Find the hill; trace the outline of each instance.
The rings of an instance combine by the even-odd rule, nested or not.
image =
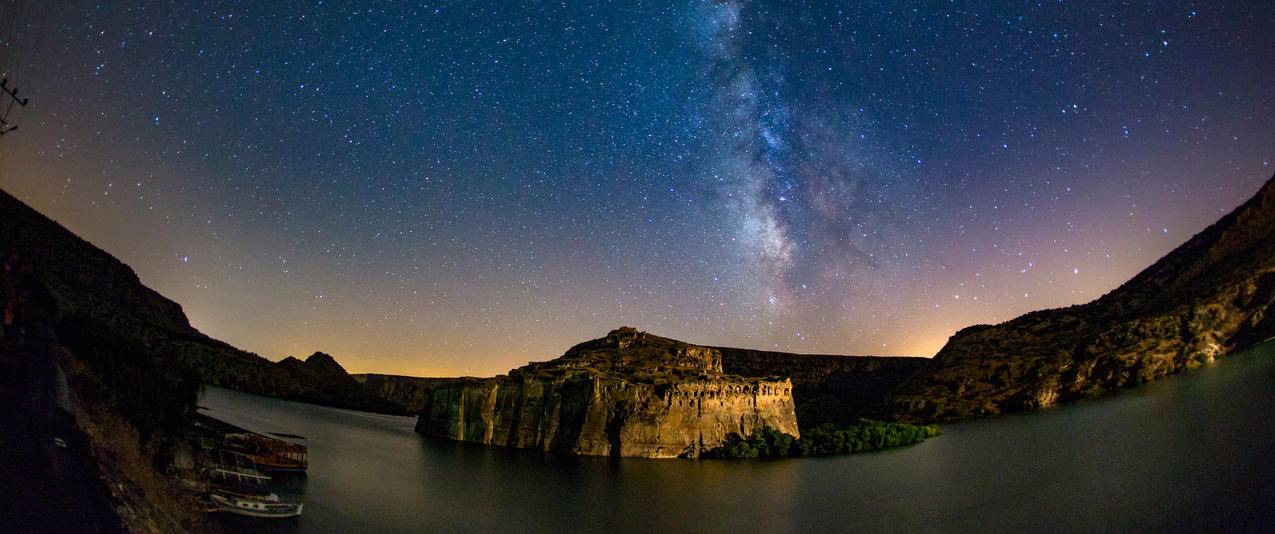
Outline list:
[[[295,364],[287,361],[276,363],[205,335],[191,326],[181,306],[144,285],[132,269],[106,252],[82,239],[5,192],[0,191],[0,253],[30,273],[32,283],[37,284],[52,297],[54,312],[62,321],[70,318],[99,325],[113,335],[133,340],[162,353],[174,355],[175,362],[198,373],[202,382],[247,392],[344,408],[397,414],[404,413],[401,407],[384,401],[367,392],[327,355],[312,366]]]
[[[902,420],[940,421],[1038,408],[1092,396],[1167,376],[1275,338],[1275,182],[1273,178],[1251,199],[1118,288],[1088,304],[1030,313],[1002,324],[973,326],[957,332],[932,360],[887,395],[877,409],[880,414]]]

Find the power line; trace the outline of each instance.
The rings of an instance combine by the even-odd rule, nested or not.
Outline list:
[[[10,98],[6,99],[9,100],[4,112],[0,117],[0,136],[13,131],[17,129],[19,125],[11,123],[9,117],[15,105],[24,107],[29,103],[29,98],[18,98],[18,90],[16,87],[10,88],[8,85],[8,78],[0,79],[0,90]]]

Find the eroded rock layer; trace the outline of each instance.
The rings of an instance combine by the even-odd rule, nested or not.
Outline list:
[[[621,327],[603,338],[576,345],[560,358],[515,369],[507,375],[485,379],[465,378],[426,384],[423,389],[423,408],[415,429],[423,434],[470,442],[577,454],[638,457],[694,457],[704,450],[722,445],[731,434],[749,435],[762,425],[799,436],[792,395],[792,382],[786,378],[747,378],[723,373],[721,350],[692,345]]]

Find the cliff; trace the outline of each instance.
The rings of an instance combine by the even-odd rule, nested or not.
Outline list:
[[[885,394],[927,363],[928,358],[902,357],[820,355],[798,354],[723,347],[710,347],[721,354],[722,370],[725,374],[756,378],[789,377],[793,384],[792,394],[799,428],[811,428],[826,423],[850,424],[870,414],[870,410]],[[366,391],[413,414],[419,414],[424,408],[424,391],[433,384],[459,380],[455,378],[429,378],[376,374],[358,374],[353,377],[362,383]]]
[[[724,373],[721,350],[688,344],[621,327],[605,337],[577,345],[555,360],[520,367],[506,375],[485,379],[467,378],[430,382],[423,389],[423,408],[415,429],[423,434],[476,443],[589,455],[665,458],[698,456],[702,451],[723,445],[732,434],[751,435],[756,428],[769,427],[795,436],[799,435],[792,395],[792,382],[786,378],[747,378]]]
[[[106,252],[85,241],[5,192],[0,191],[0,255],[12,258],[29,271],[33,282],[49,293],[57,320],[73,319],[100,325],[104,331],[136,341],[155,353],[172,355],[177,365],[196,371],[204,382],[247,392],[339,407],[389,413],[405,413],[401,407],[383,401],[370,394],[348,375],[343,378],[334,374],[329,364],[327,371],[313,372],[287,364],[275,363],[207,336],[191,326],[180,305],[143,285],[133,270]]]
[[[811,428],[826,423],[850,424],[867,415],[885,394],[928,363],[930,359],[917,357],[873,356],[808,355],[734,348],[716,347],[722,354],[723,369],[725,373],[753,377],[776,376],[790,377],[794,386],[793,394],[798,422],[802,428]]]
[[[0,250],[0,426],[0,493],[6,495],[0,507],[0,525],[17,532],[199,531],[204,528],[194,503],[186,503],[168,478],[155,467],[165,465],[195,406],[199,384],[175,362],[173,356],[124,331],[115,330],[81,313],[66,313],[40,281],[40,275],[11,251]]]
[[[365,391],[385,401],[402,408],[408,414],[419,414],[424,408],[423,396],[425,388],[431,383],[456,380],[452,378],[429,378],[379,374],[357,374],[352,377],[361,383]]]
[[[1031,313],[997,326],[972,326],[956,333],[934,359],[888,395],[878,408],[880,414],[898,419],[936,421],[1039,408],[1086,397],[1156,379],[1200,365],[1275,337],[1275,178],[1247,202],[1115,290],[1089,304]]]

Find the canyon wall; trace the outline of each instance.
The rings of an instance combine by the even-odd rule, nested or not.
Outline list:
[[[905,420],[941,421],[1043,407],[1092,396],[1164,377],[1275,338],[1275,181],[1269,181],[1253,198],[1117,289],[1088,304],[1031,313],[998,326],[971,326],[958,332],[930,363],[899,385],[878,408],[883,417]]]
[[[207,336],[191,326],[181,306],[144,285],[130,267],[4,192],[0,190],[0,253],[14,266],[20,265],[31,273],[32,281],[50,294],[59,321],[97,324],[112,335],[134,339],[156,353],[175,356],[175,365],[197,371],[202,382],[252,393],[346,408],[391,413],[406,413],[401,407],[386,402],[368,393],[326,355],[303,362],[294,358],[276,363]]]
[[[426,384],[422,392],[423,408],[415,429],[423,434],[469,442],[588,455],[665,458],[698,456],[701,451],[723,445],[731,434],[748,435],[763,426],[799,436],[790,380],[746,378],[723,373],[720,350],[695,346],[622,327],[601,339],[579,344],[557,360],[528,365],[496,378],[447,380]]]

